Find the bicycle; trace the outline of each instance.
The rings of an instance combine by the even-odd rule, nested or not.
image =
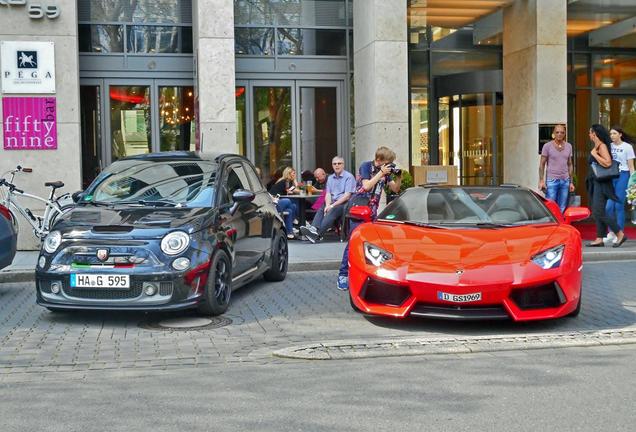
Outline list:
[[[60,216],[75,206],[69,192],[58,197],[55,196],[56,190],[64,186],[64,182],[58,181],[45,183],[45,187],[51,187],[51,193],[48,199],[27,193],[13,184],[16,174],[21,173],[32,173],[33,169],[17,166],[16,169],[5,172],[0,179],[0,204],[4,205],[9,211],[12,222],[18,231],[19,229],[18,220],[14,212],[16,211],[23,216],[26,221],[32,226],[34,235],[42,241],[47,236],[55,222]],[[19,196],[38,201],[45,204],[44,215],[36,215],[30,209],[25,207],[15,200],[15,196]],[[7,175],[11,175],[10,180],[6,180]]]

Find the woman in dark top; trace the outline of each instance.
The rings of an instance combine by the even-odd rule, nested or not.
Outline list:
[[[281,213],[285,212],[284,217],[287,233],[287,237],[291,239],[295,238],[293,231],[293,221],[296,217],[297,211],[296,206],[289,198],[278,198],[279,195],[286,195],[298,192],[296,180],[296,171],[291,167],[286,167],[283,171],[282,176],[270,187],[269,192],[274,198],[278,211]]]
[[[594,146],[590,153],[588,162],[590,166],[586,180],[586,184],[591,201],[592,215],[596,222],[597,238],[592,242],[587,244],[587,246],[594,247],[604,247],[603,238],[607,232],[608,227],[617,236],[617,242],[612,247],[619,247],[628,239],[620,228],[614,216],[607,213],[605,209],[608,199],[617,200],[611,181],[599,181],[594,176],[591,166],[595,163],[607,168],[611,166],[612,162],[612,157],[609,148],[611,141],[608,131],[602,125],[594,124],[590,129],[589,136]]]

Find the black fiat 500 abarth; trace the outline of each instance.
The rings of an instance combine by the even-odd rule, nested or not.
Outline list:
[[[283,222],[251,163],[243,157],[227,154],[215,155],[187,152],[168,152],[129,157],[115,162],[98,176],[84,192],[74,194],[77,206],[61,217],[44,241],[36,268],[37,303],[52,310],[70,309],[165,310],[196,308],[204,315],[218,315],[227,311],[232,290],[262,275],[269,281],[282,281],[286,276],[288,260],[287,238]]]

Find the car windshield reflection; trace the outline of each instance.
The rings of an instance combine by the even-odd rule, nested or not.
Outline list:
[[[151,207],[211,207],[214,203],[216,176],[218,165],[207,161],[158,161],[122,160],[113,164],[89,186],[82,200],[82,204],[105,205],[123,205]]]
[[[527,189],[502,187],[455,187],[423,188],[411,188],[389,204],[378,216],[380,220],[432,227],[463,227],[467,226],[484,229],[536,224],[556,223],[555,218],[539,198]]]

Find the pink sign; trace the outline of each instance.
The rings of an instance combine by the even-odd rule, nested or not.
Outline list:
[[[4,97],[2,101],[3,119],[2,125],[4,150],[52,150],[57,149],[56,97]]]

